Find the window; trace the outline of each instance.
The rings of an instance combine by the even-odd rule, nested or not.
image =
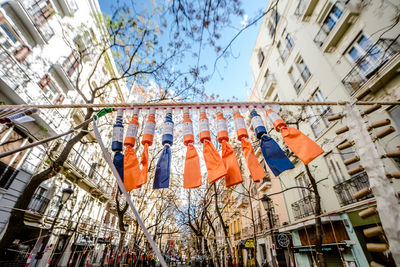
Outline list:
[[[287,33],[283,39],[282,42],[278,42],[277,47],[282,60],[283,61],[285,61],[289,54],[293,46],[293,40],[289,34]],[[282,44],[283,43],[285,44]]]
[[[397,131],[400,131],[400,107],[398,106],[389,111],[389,113],[397,129]]]
[[[298,187],[302,187],[300,188],[299,189],[299,193],[302,199],[310,195],[310,190],[309,190],[305,187],[309,187],[309,185],[310,185],[308,180],[305,176],[304,174],[301,174],[295,178],[296,184]]]
[[[303,59],[299,59],[297,63],[296,64],[302,78],[305,83],[309,78],[311,75],[311,74],[308,68],[304,62]]]
[[[273,37],[275,33],[277,25],[278,25],[280,18],[280,17],[279,13],[275,9],[272,16],[271,17],[270,21],[268,23],[268,27],[270,36]]]
[[[287,49],[290,51],[293,46],[294,43],[292,38],[291,37],[289,33],[287,33],[285,39]]]
[[[78,68],[79,64],[79,59],[77,54],[74,50],[66,59],[63,64],[63,66],[67,73],[70,78],[74,73],[77,68]]]
[[[275,29],[275,24],[273,22],[269,22],[268,25],[269,33],[272,39],[273,35],[274,36],[276,28]]]
[[[47,84],[47,85],[43,90],[44,95],[50,103],[54,103],[58,95],[58,91],[55,86],[52,82],[51,82]]]
[[[338,184],[345,181],[345,178],[343,174],[342,170],[339,165],[339,164],[332,153],[330,153],[324,157],[327,163],[329,168],[329,172],[332,177],[333,181],[334,179],[335,184]]]
[[[297,94],[299,93],[304,85],[308,80],[311,76],[311,74],[308,68],[301,57],[299,57],[295,63],[295,67],[291,67],[288,73],[292,81]]]
[[[335,5],[332,8],[322,24],[322,25],[319,31],[316,36],[315,35],[314,41],[318,46],[322,46],[328,36],[339,20],[342,15],[345,3],[337,1]]]
[[[332,113],[330,107],[325,105],[321,105],[319,106],[315,106],[316,109],[324,121],[326,127],[330,125],[330,123],[327,119]],[[325,102],[326,100],[321,90],[317,89],[313,95],[312,97],[314,102]]]
[[[306,109],[307,114],[309,118],[309,121],[315,137],[319,137],[330,124],[330,123],[327,119],[328,115],[329,117],[331,113],[331,111],[329,107],[324,105],[319,105],[321,106],[307,106]],[[321,90],[317,89],[314,93],[310,99],[311,101],[320,102],[325,102],[325,98]]]
[[[322,133],[324,131],[325,127],[321,121],[319,119],[317,114],[316,114],[311,106],[306,106],[306,112],[313,132],[315,136],[315,137],[319,137]]]
[[[281,44],[281,42],[278,42],[277,47],[281,58],[284,63],[287,58],[288,56],[288,50],[284,48]]]
[[[260,50],[258,54],[258,63],[259,67],[261,67],[264,61],[264,57],[265,59],[263,51]]]
[[[350,147],[345,149],[339,150],[339,152],[341,156],[343,161],[344,161],[351,158],[355,157],[356,155],[352,147]],[[349,170],[354,168],[360,165],[360,163],[358,162],[354,162],[356,163],[353,163],[346,165],[346,169]]]
[[[379,46],[373,46],[373,44],[363,33],[354,43],[348,51],[347,53],[347,57],[351,63],[356,64],[357,68],[360,73],[365,75],[375,68],[382,59],[384,52]]]
[[[328,35],[334,27],[343,13],[343,9],[339,7],[339,6],[335,4],[331,10],[327,17],[324,21],[322,27],[324,32]]]

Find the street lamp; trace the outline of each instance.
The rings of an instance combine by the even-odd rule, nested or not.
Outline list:
[[[42,245],[39,252],[37,254],[35,258],[37,261],[38,264],[38,260],[42,259],[44,252],[45,249],[52,233],[57,220],[60,213],[64,205],[68,200],[73,193],[74,192],[72,188],[68,187],[63,189],[60,201],[56,215],[52,223],[48,233],[43,240]]]
[[[264,194],[262,198],[261,199],[262,204],[265,210],[266,212],[267,210],[268,221],[269,219],[270,228],[272,228],[274,227],[273,218],[273,210],[272,212],[273,207],[273,203],[271,199],[268,195]]]

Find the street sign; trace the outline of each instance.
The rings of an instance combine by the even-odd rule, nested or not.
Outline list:
[[[248,239],[245,244],[245,247],[248,248],[253,248],[254,246],[254,240],[252,239]]]
[[[282,247],[284,248],[288,247],[289,243],[289,237],[285,234],[279,234],[277,237],[278,244]]]

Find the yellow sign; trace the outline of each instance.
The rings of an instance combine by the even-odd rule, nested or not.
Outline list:
[[[245,247],[248,248],[253,248],[254,246],[254,240],[252,239],[248,239],[245,244]]]

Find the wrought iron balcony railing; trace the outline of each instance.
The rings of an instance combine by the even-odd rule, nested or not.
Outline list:
[[[39,194],[34,194],[33,198],[32,198],[30,203],[28,207],[29,210],[42,214],[44,213],[50,201],[49,199]]]
[[[315,208],[314,210],[315,201],[314,197],[311,195],[309,195],[291,204],[295,220],[310,216],[310,215],[315,214]]]
[[[357,202],[358,200],[353,197],[354,194],[360,190],[364,188],[369,187],[369,183],[368,176],[366,172],[362,172],[362,173],[356,175],[345,181],[334,186],[334,189],[339,199],[340,203],[341,206],[345,206],[349,204]],[[373,197],[372,193],[367,195],[362,199],[365,199]]]
[[[400,44],[397,39],[379,39],[376,43],[371,46],[363,56],[359,58],[353,67],[350,71],[344,78],[342,82],[352,96],[356,92],[376,73],[389,61],[394,57],[400,53]]]

